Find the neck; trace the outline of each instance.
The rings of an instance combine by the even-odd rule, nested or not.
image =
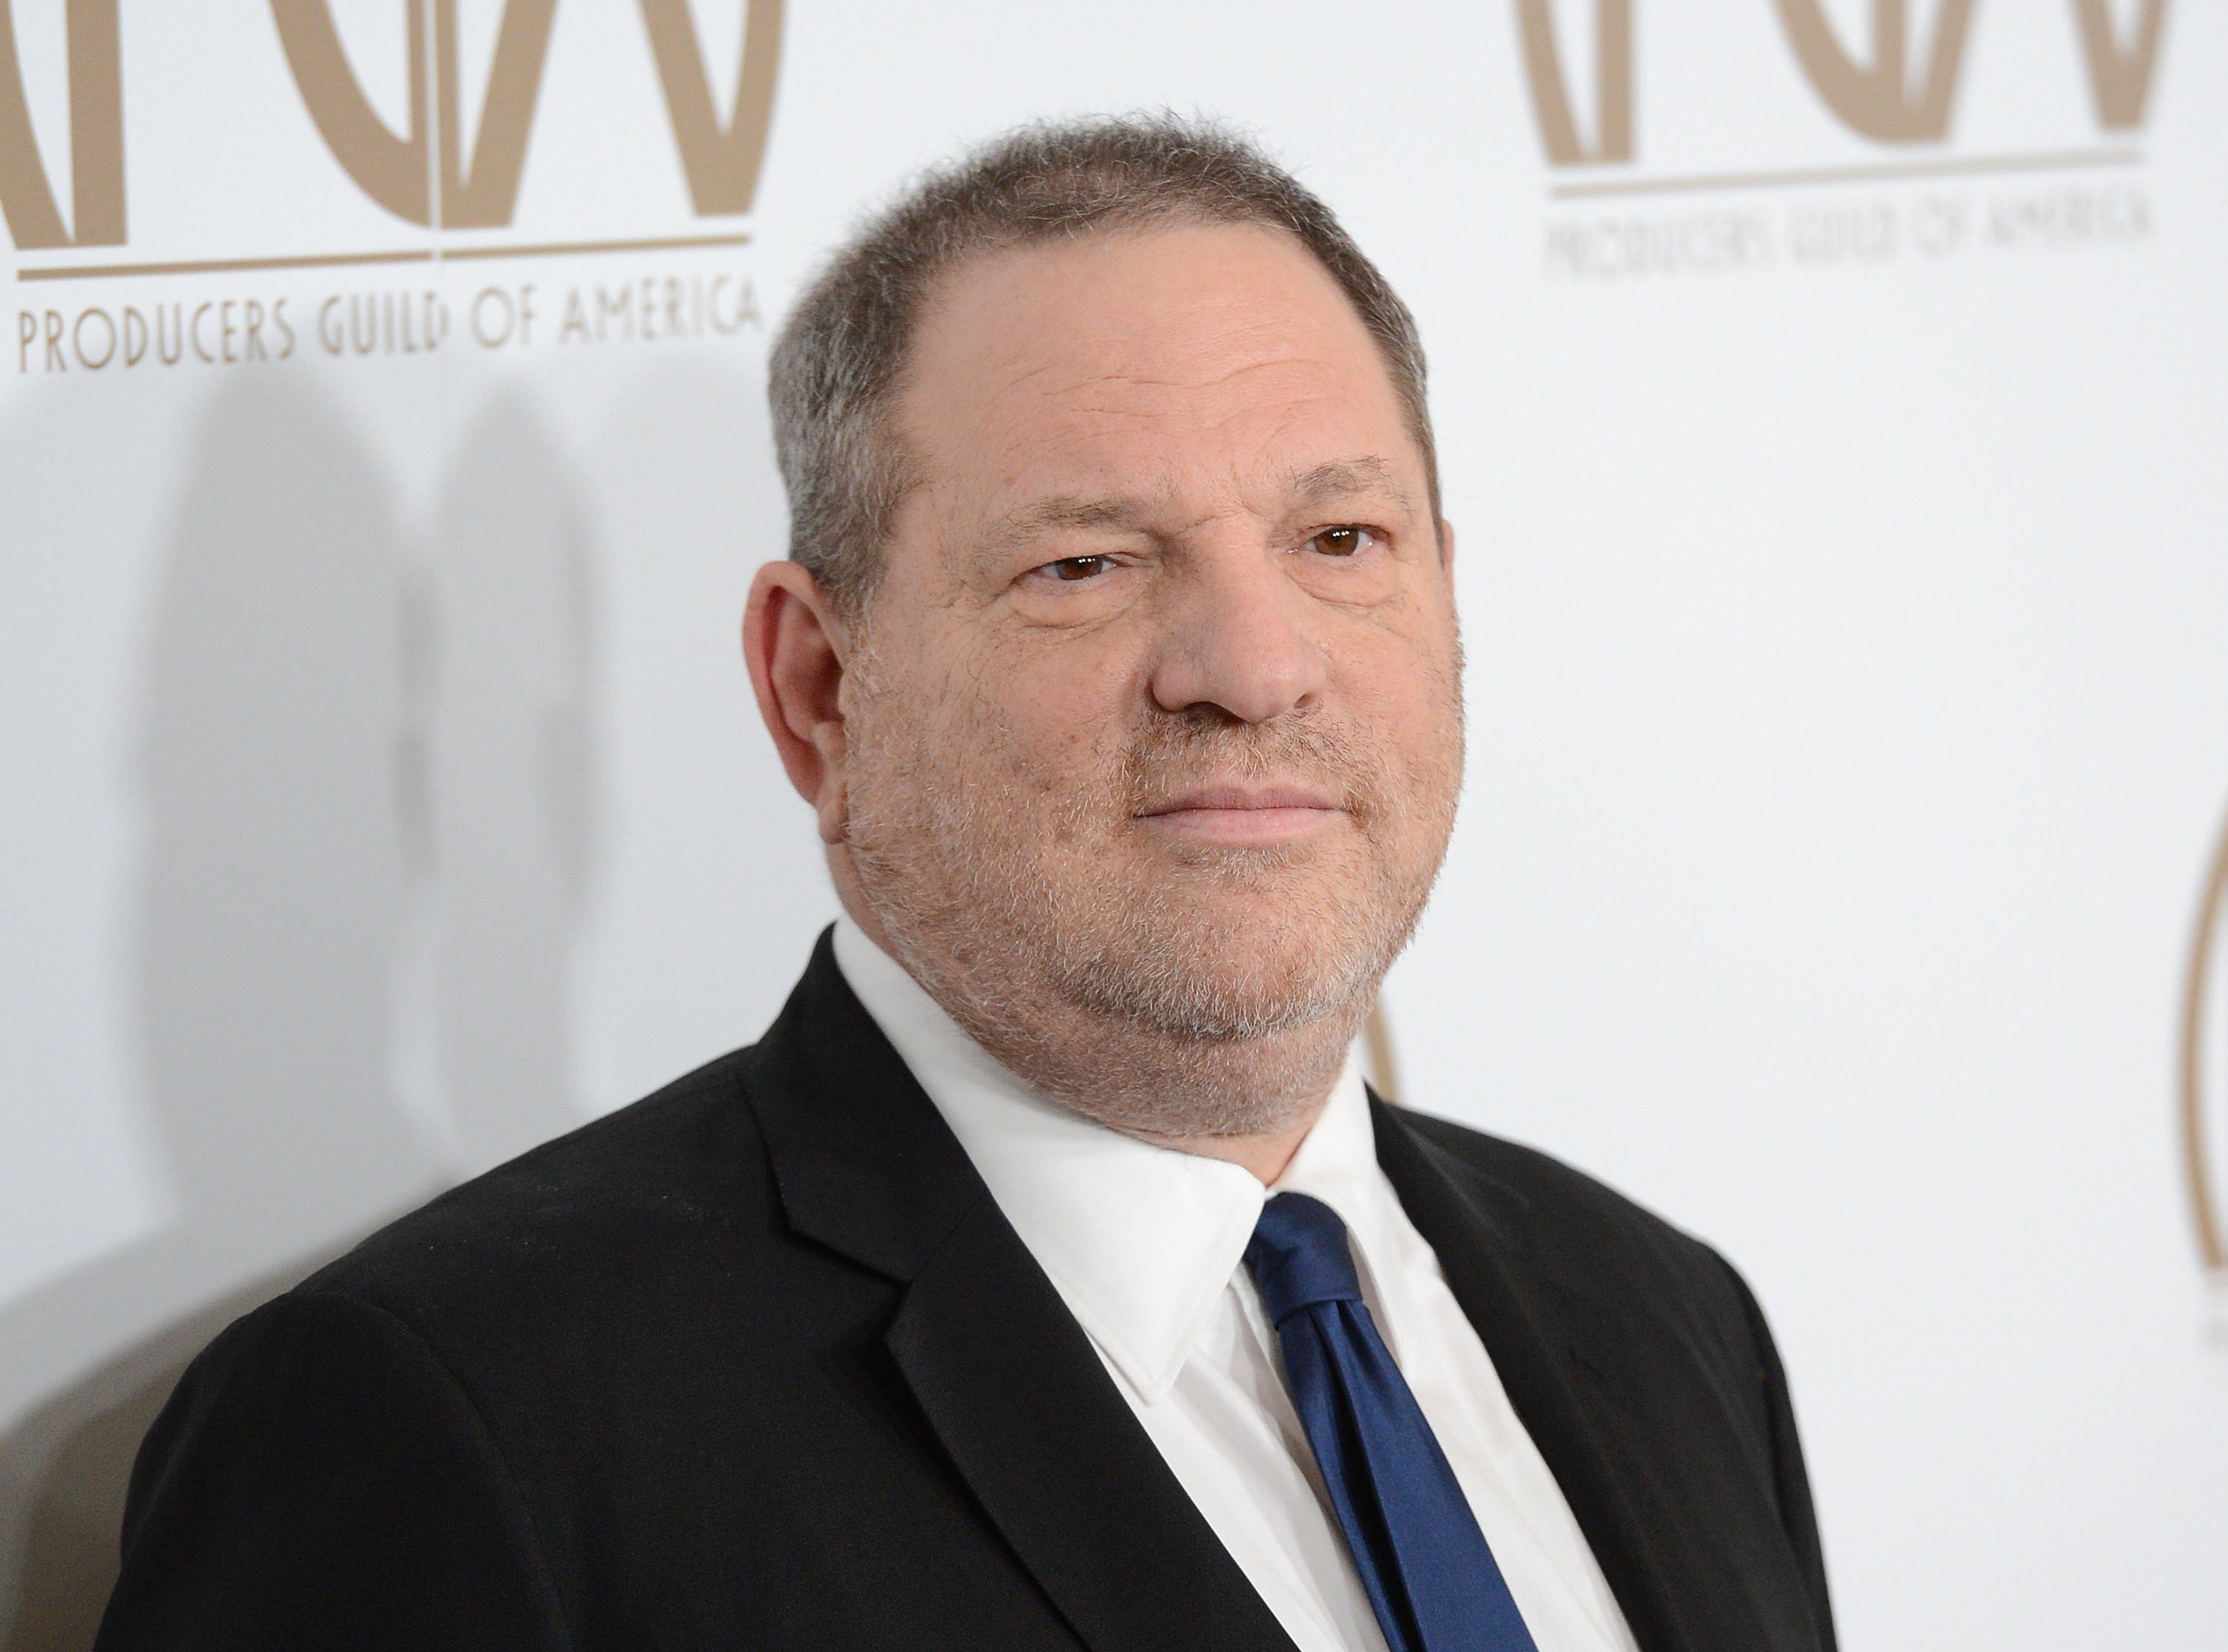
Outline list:
[[[843,867],[836,879],[844,909],[874,945],[904,967],[978,1044],[1010,1071],[1082,1117],[1156,1145],[1239,1164],[1267,1186],[1279,1177],[1323,1112],[1367,1010],[1327,1017],[1289,1031],[1241,1040],[1187,1039],[1098,1015],[1042,995],[971,992],[964,972],[917,968],[891,937]],[[1025,1018],[1005,1007],[1026,1001]]]
[[[1239,1164],[1265,1186],[1272,1185],[1284,1173],[1328,1102],[1328,1088],[1307,1112],[1303,1122],[1282,1132],[1232,1136],[1167,1137],[1140,1128],[1124,1132],[1156,1145]]]

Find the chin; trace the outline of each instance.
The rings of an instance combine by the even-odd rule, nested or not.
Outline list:
[[[1133,865],[1128,876],[1064,885],[1072,895],[1055,901],[1041,929],[1064,995],[1079,1007],[1179,1036],[1226,1040],[1294,1031],[1318,1021],[1360,1020],[1382,974],[1409,935],[1421,894],[1351,864],[1334,867],[1245,858],[1210,868],[1195,864],[1175,871]]]
[[[1088,1012],[1112,1016],[1163,1036],[1216,1043],[1290,1034],[1317,1024],[1358,1025],[1390,956],[1375,938],[1296,924],[1287,915],[1194,909],[1176,913],[1163,908],[1151,922],[1068,947],[1063,995]]]

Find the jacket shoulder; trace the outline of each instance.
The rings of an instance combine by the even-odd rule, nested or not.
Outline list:
[[[1745,1340],[1751,1330],[1746,1287],[1724,1257],[1710,1245],[1606,1183],[1544,1151],[1440,1118],[1399,1107],[1394,1115],[1446,1161],[1504,1225],[1520,1234],[1537,1262],[1561,1280],[1596,1295],[1655,1297],[1659,1308],[1683,1300]]]
[[[733,1051],[643,1099],[555,1139],[447,1191],[387,1226],[296,1287],[296,1294],[352,1296],[426,1331],[446,1323],[496,1326],[638,1288],[644,1279],[685,1275],[707,1266],[732,1266],[737,1253],[760,1245],[779,1225],[762,1144],[745,1090],[756,1047]]]
[[[133,1474],[121,1535],[122,1569],[96,1643],[102,1651],[177,1644],[558,1648],[569,1644],[559,1589],[546,1564],[535,1524],[504,1461],[464,1394],[420,1340],[379,1310],[344,1298],[288,1294],[236,1322],[193,1362],[147,1436]]]

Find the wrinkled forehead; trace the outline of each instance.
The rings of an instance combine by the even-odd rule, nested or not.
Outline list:
[[[1002,250],[972,258],[946,276],[923,311],[894,411],[919,484],[985,507],[1037,491],[1071,494],[1120,486],[1179,494],[1204,488],[1264,488],[1365,456],[1414,475],[1408,485],[1420,489],[1425,463],[1377,344],[1337,283],[1293,236],[1268,227],[1177,222]]]

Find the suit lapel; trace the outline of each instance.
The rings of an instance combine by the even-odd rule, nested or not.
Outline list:
[[[1521,1231],[1501,1214],[1513,1196],[1423,1139],[1394,1112],[1373,1098],[1380,1161],[1417,1229],[1434,1248],[1452,1292],[1480,1335],[1517,1414],[1557,1480],[1638,1642],[1649,1652],[1718,1652],[1771,1644],[1770,1631],[1744,1608],[1746,1590],[1700,1550],[1695,1516],[1641,1466],[1661,1459],[1668,1443],[1649,1439],[1601,1373],[1623,1368],[1600,1345],[1618,1336],[1617,1308],[1591,1297],[1577,1298],[1536,1265]]]
[[[1065,1305],[986,1196],[914,1279],[887,1340],[944,1445],[1005,1536],[1083,1640],[1094,1649],[1273,1649],[1291,1652],[1289,1639],[1143,1432]]]
[[[1057,1292],[1002,1215],[957,1139],[843,980],[824,934],[804,978],[764,1043],[749,1083],[786,1215],[796,1230],[899,1284],[903,1298],[883,1339],[940,1444],[1000,1533],[1080,1640],[1097,1652],[1291,1652],[1291,1642],[1145,1434]]]

